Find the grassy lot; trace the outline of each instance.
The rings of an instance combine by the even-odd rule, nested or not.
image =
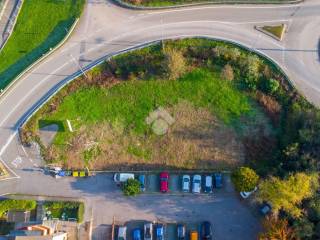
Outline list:
[[[275,26],[263,26],[262,28],[263,30],[268,32],[273,35],[279,39],[282,39],[283,33],[284,35],[285,25],[283,24]]]
[[[42,146],[42,154],[48,162],[62,165],[67,168],[78,169],[86,167],[93,169],[157,169],[161,167],[173,169],[229,169],[246,162],[264,172],[277,157],[278,139],[285,116],[282,106],[287,104],[293,96],[297,96],[278,69],[267,61],[243,49],[224,42],[201,39],[186,39],[177,41],[166,41],[164,47],[156,45],[117,56],[88,72],[86,77],[80,77],[64,88],[33,116],[20,132],[23,142],[38,141]],[[160,107],[174,119],[163,136],[156,134],[154,124],[146,121]],[[42,145],[43,133],[41,127],[57,124],[60,129],[54,133],[52,145],[48,147]],[[70,120],[74,131],[70,133],[66,120]]]
[[[169,6],[186,4],[199,3],[250,3],[257,3],[255,4],[262,3],[260,4],[267,3],[287,3],[294,2],[294,0],[163,0],[122,0],[125,2],[131,4],[140,6],[157,7]]]
[[[49,202],[45,202],[44,206],[47,212],[50,211],[52,215],[49,215],[53,218],[56,218],[64,220],[68,220],[70,218],[77,219],[77,221],[81,223],[83,221],[84,209],[84,204],[81,202],[64,202],[58,201],[60,202],[55,202],[47,201]]]
[[[14,78],[16,76],[40,57],[47,52],[63,39],[74,22],[80,15],[84,5],[84,0],[45,1],[42,0],[25,0],[20,13],[14,30],[8,42],[0,54],[0,88],[2,89],[6,87]]]

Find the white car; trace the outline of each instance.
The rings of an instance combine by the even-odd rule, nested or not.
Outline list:
[[[206,176],[205,179],[205,190],[204,188],[205,193],[212,193],[213,184],[212,181],[212,176]]]
[[[127,227],[125,226],[119,226],[118,233],[118,235],[117,240],[124,240],[128,239],[126,237]]]
[[[200,193],[201,191],[201,176],[199,175],[194,175],[193,178],[192,189],[192,193]]]
[[[127,181],[129,179],[134,179],[134,174],[130,173],[115,173],[114,176],[114,182],[118,183],[122,183]]]
[[[144,225],[144,240],[152,240],[153,232],[153,224],[150,222],[146,223]]]
[[[182,180],[182,191],[184,192],[188,192],[190,191],[190,187],[191,179],[189,175],[183,175]]]
[[[257,191],[257,187],[255,187],[252,191],[248,192],[240,192],[240,196],[245,199],[249,197],[250,195],[256,191]]]

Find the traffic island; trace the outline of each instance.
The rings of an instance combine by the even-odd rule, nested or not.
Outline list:
[[[262,32],[267,35],[279,41],[282,41],[284,37],[287,27],[287,25],[285,24],[276,24],[278,25],[273,25],[259,26],[255,26],[255,29]]]

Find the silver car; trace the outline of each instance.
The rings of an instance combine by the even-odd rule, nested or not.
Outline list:
[[[144,240],[152,240],[153,232],[153,224],[149,222],[147,223],[145,223],[144,226]]]
[[[192,189],[192,193],[200,193],[201,191],[201,176],[199,175],[195,175],[193,176]]]
[[[182,191],[185,192],[189,192],[190,190],[191,179],[189,175],[183,175],[182,180]]]

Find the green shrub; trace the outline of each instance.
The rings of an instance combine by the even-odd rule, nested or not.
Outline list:
[[[21,200],[8,199],[0,201],[0,216],[3,216],[5,212],[6,212],[9,210],[32,210],[36,208],[36,204],[37,205],[35,200]]]
[[[134,196],[139,194],[140,192],[140,182],[138,180],[134,179],[128,179],[127,182],[126,181],[123,185],[122,191],[123,190],[124,195],[129,196]]]
[[[253,190],[257,185],[259,178],[259,177],[253,169],[246,167],[241,167],[239,168],[233,172],[231,178],[234,185],[237,191],[241,192],[242,191],[248,192]]]

